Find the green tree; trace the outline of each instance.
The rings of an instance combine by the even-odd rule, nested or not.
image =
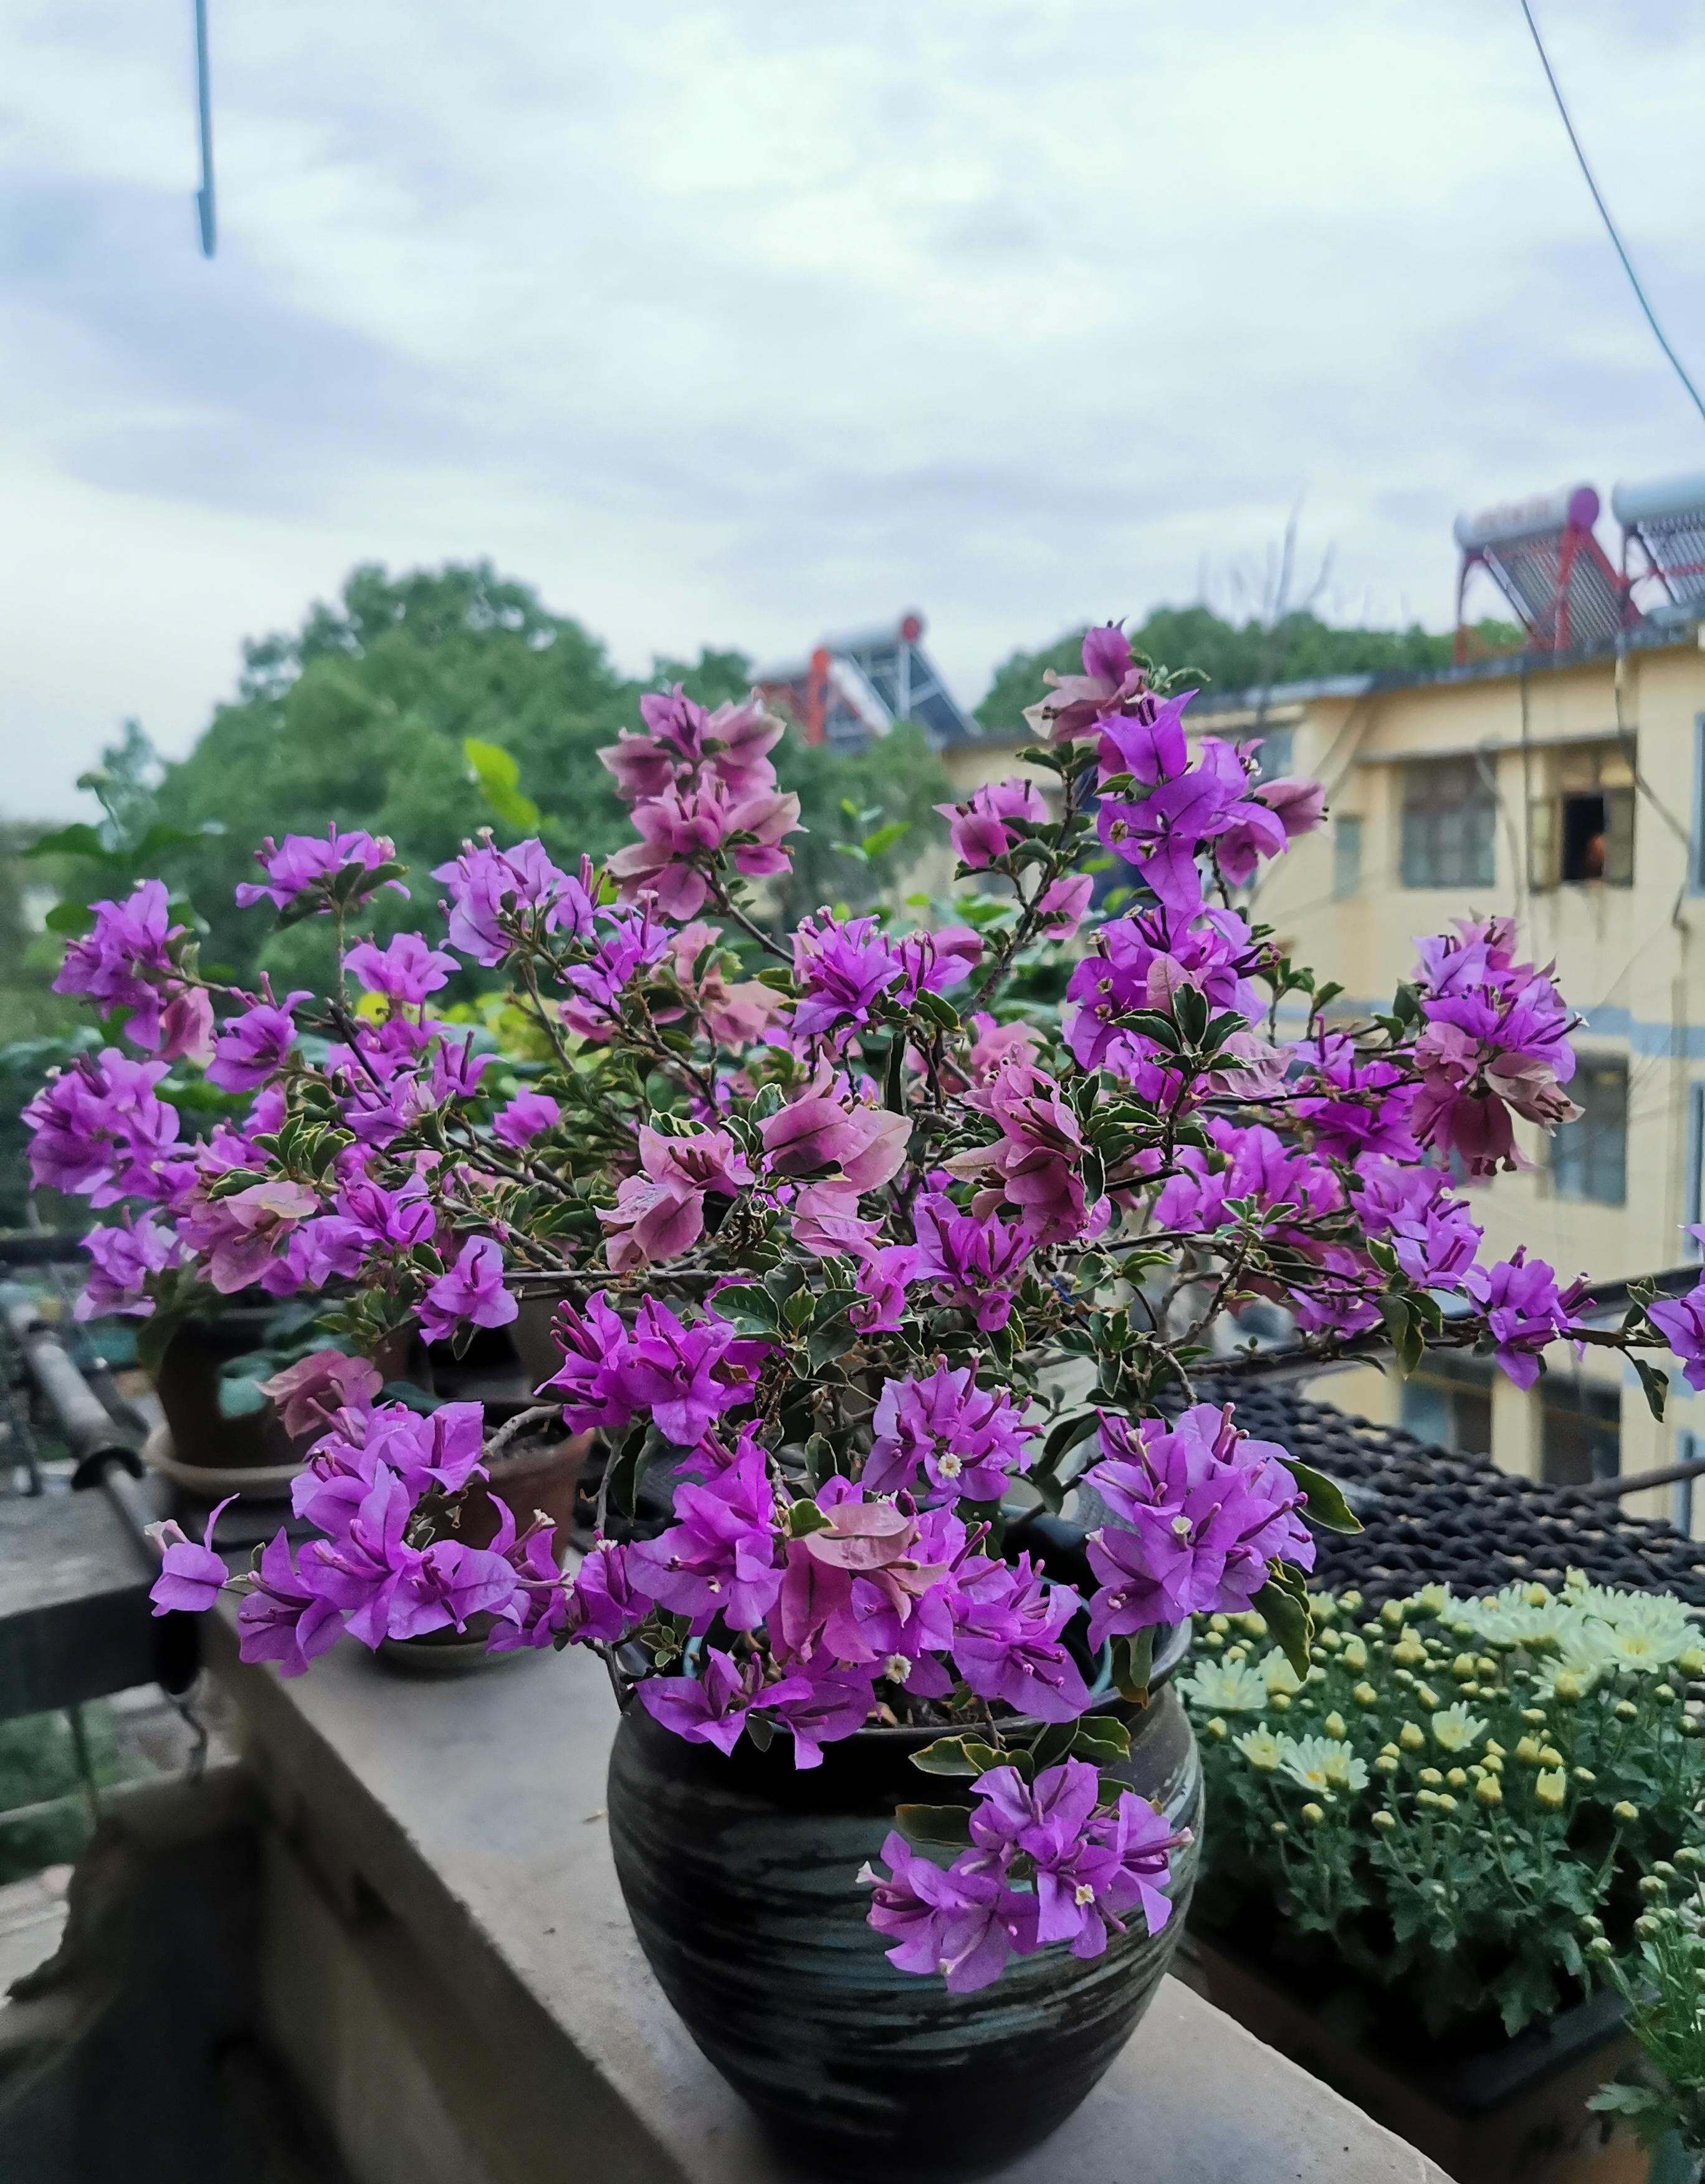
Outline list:
[[[1451,664],[1454,637],[1411,624],[1407,629],[1342,628],[1326,623],[1308,609],[1297,609],[1268,624],[1252,617],[1239,626],[1199,605],[1156,608],[1130,632],[1133,649],[1169,667],[1185,671],[1216,692],[1259,688],[1264,685],[1365,672],[1437,671]],[[1042,671],[1080,672],[1081,627],[1039,650],[1016,652],[997,669],[990,689],[976,710],[977,719],[989,729],[1010,729],[1042,693]],[[1518,649],[1523,634],[1514,625],[1485,621],[1474,631],[1479,647],[1487,652]]]

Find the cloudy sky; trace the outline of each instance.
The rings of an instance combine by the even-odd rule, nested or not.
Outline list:
[[[1569,157],[1514,0],[1220,2],[1211,10],[1115,0],[644,0],[622,8],[565,8],[551,0],[210,0],[221,240],[210,265],[195,249],[191,0],[14,0],[0,15],[0,810],[47,816],[75,809],[75,777],[125,714],[181,752],[234,680],[241,637],[291,624],[358,559],[403,566],[486,554],[604,636],[625,668],[712,639],[770,655],[919,604],[950,679],[972,701],[1003,653],[1081,620],[1230,591],[1299,505],[1306,546],[1335,549],[1334,618],[1448,621],[1456,509],[1568,482],[1705,469],[1705,431],[1641,323]],[[1535,0],[1577,121],[1674,341],[1704,373],[1705,16],[1680,0]]]

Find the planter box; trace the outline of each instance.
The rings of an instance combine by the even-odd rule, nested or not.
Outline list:
[[[1410,2059],[1357,2047],[1328,2027],[1316,2012],[1286,1990],[1267,1967],[1239,1957],[1222,1942],[1190,1930],[1181,1947],[1175,1970],[1213,2003],[1439,2163],[1458,2184],[1646,2184],[1647,2157],[1625,2131],[1585,2109],[1586,2099],[1637,2053],[1616,1996],[1602,1991],[1556,2019],[1479,2053],[1440,2059],[1424,2052]]]

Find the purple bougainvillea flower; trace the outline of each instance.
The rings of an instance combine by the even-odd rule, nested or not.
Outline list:
[[[227,1582],[226,1567],[211,1544],[218,1517],[237,1497],[234,1494],[218,1503],[209,1517],[200,1543],[190,1539],[174,1518],[148,1527],[148,1535],[162,1551],[162,1569],[149,1592],[156,1617],[176,1610],[197,1613],[209,1609]]]
[[[463,1321],[483,1327],[502,1326],[515,1319],[519,1308],[515,1297],[503,1287],[504,1262],[500,1246],[491,1237],[475,1237],[465,1241],[452,1268],[429,1286],[417,1312],[421,1329],[428,1340],[446,1340]]]

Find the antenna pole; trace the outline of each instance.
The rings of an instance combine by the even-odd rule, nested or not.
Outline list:
[[[212,259],[215,251],[216,231],[206,0],[194,0],[194,12],[201,182],[196,198],[201,252],[204,258]]]

